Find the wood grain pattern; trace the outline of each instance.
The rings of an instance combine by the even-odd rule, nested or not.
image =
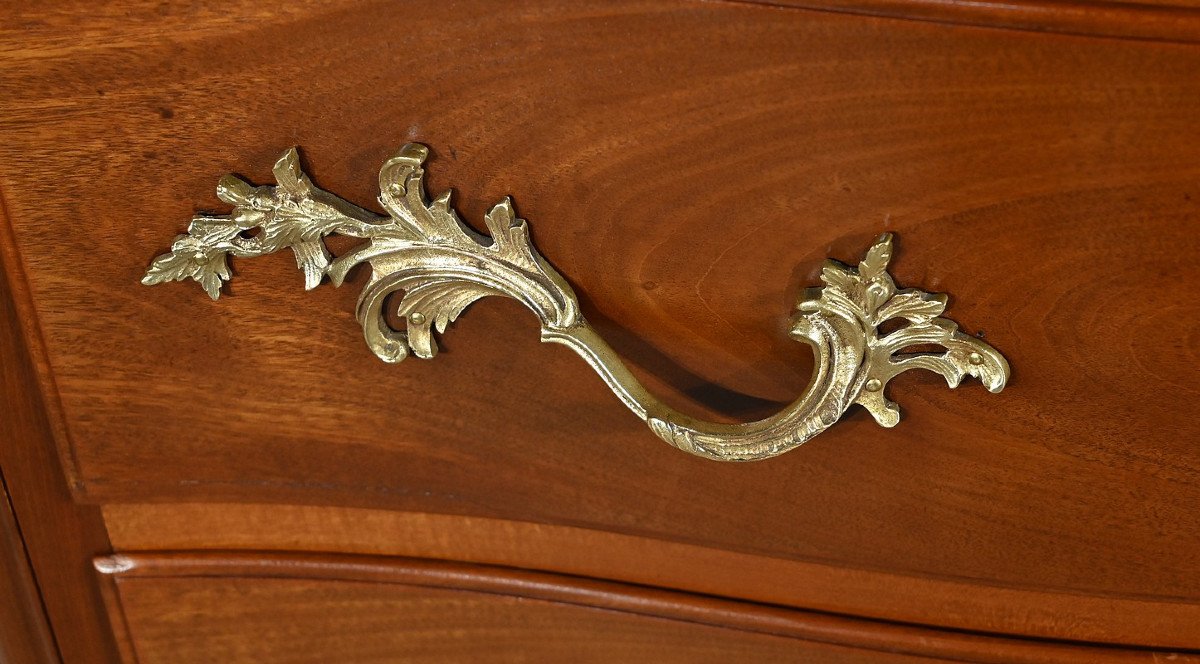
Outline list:
[[[333,661],[384,663],[400,661],[441,662],[585,662],[650,661],[667,663],[750,661],[773,662],[926,662],[930,659],[870,653],[770,636],[741,634],[729,630],[488,594],[339,582],[189,578],[140,580],[120,584],[135,626],[134,638],[140,664],[177,664],[214,662],[322,664]]]
[[[0,475],[0,662],[12,664],[53,664],[58,662],[58,655],[47,623],[44,606],[34,580],[27,553],[13,514],[7,491]]]
[[[1184,653],[1159,653],[996,638],[856,620],[573,577],[424,560],[354,556],[175,552],[120,555],[97,560],[97,568],[114,576],[139,662],[242,661],[328,661],[332,653],[352,661],[436,660],[559,661],[581,657],[586,661],[858,661],[887,662],[929,657],[967,662],[1148,662],[1161,658],[1200,662]]]
[[[774,6],[910,19],[943,23],[1080,35],[1193,43],[1200,42],[1200,5],[1194,0],[1157,0],[1150,2],[1135,0],[1006,0],[1002,1],[926,0],[728,0],[735,2],[748,2]]]
[[[45,404],[62,403],[59,451],[82,501],[295,503],[469,515],[584,528],[759,556],[1067,596],[1200,605],[1200,423],[1195,420],[1200,219],[1200,52],[1193,46],[987,30],[752,5],[648,0],[596,3],[542,1],[498,14],[490,3],[228,4],[219,11],[130,1],[100,8],[67,1],[49,10],[12,6],[0,31],[0,181],[22,270],[30,280],[13,288],[37,310],[20,317],[46,339]],[[783,320],[826,256],[851,260],[883,229],[898,233],[896,273],[900,283],[953,294],[950,314],[1010,357],[1015,378],[999,397],[974,386],[950,392],[933,376],[904,376],[893,383],[907,420],[885,432],[859,411],[797,453],[757,465],[729,466],[688,458],[652,439],[566,350],[537,346],[534,322],[514,303],[485,301],[451,330],[437,361],[385,367],[364,349],[352,318],[357,288],[304,291],[288,256],[243,263],[229,297],[215,304],[185,285],[144,289],[137,278],[195,210],[217,207],[211,187],[229,169],[263,182],[282,147],[302,145],[317,182],[364,204],[374,199],[378,164],[408,139],[432,144],[431,189],[455,186],[468,220],[511,192],[545,256],[574,280],[587,314],[651,387],[700,417],[757,418],[800,392],[811,367],[806,350],[786,338]],[[1089,612],[1069,609],[1057,621],[1028,628],[1074,635],[1099,633]],[[1149,628],[1120,637],[1153,645],[1165,634]],[[925,615],[945,607],[917,596]]]
[[[3,199],[0,195],[0,469],[16,522],[20,524],[21,545],[28,560],[57,649],[52,656],[70,664],[106,664],[116,661],[116,653],[94,577],[88,563],[93,556],[111,551],[98,507],[76,505],[65,480],[64,465],[57,454],[55,423],[62,425],[61,413],[49,408],[42,389],[50,377],[27,286],[19,263]],[[43,657],[48,646],[39,641],[36,647]],[[37,639],[36,626],[26,636]]]
[[[296,552],[336,552],[446,560],[554,571],[575,576],[609,579],[642,586],[672,588],[700,594],[897,622],[1051,639],[1196,648],[1200,605],[1158,599],[1084,596],[1034,589],[985,586],[972,579],[903,575],[828,563],[795,561],[578,528],[480,518],[331,507],[203,503],[199,504],[113,504],[103,508],[114,549],[136,553],[157,549],[227,551],[262,549]]]

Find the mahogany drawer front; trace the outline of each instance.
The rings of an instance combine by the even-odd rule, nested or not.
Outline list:
[[[947,660],[985,662],[1150,662],[1156,656],[1150,652],[1006,639],[849,619],[572,577],[425,560],[335,555],[291,555],[272,553],[177,553],[122,554],[97,560],[97,567],[105,574],[111,608],[126,660],[142,664],[202,662],[391,662],[395,661],[584,662],[644,661],[667,662],[927,662]]]
[[[925,658],[882,654],[782,637],[516,596],[373,582],[282,578],[208,577],[130,579],[119,583],[120,608],[127,622],[131,650],[140,664],[203,662],[392,662],[401,661],[446,662],[478,661],[499,662],[626,661],[691,662],[761,661],[806,662],[934,661]]]
[[[737,633],[719,628],[631,616],[531,600],[460,591],[328,581],[184,578],[128,581],[121,586],[122,606],[132,627],[131,641],[142,664],[196,662],[384,662],[407,661],[438,662],[479,661],[504,662],[618,661],[715,662],[736,660],[810,662],[817,658],[832,662],[876,662],[866,654],[812,644],[797,645],[794,641],[770,636]],[[914,661],[918,658],[897,657],[894,661]]]
[[[611,547],[684,548],[700,568],[777,569],[785,581],[744,570],[698,581],[688,568],[642,567],[615,554],[582,570],[514,544],[445,554],[483,563],[523,565],[887,620],[996,633],[1169,648],[1200,648],[1200,426],[1194,418],[1200,288],[1200,45],[988,29],[733,3],[651,0],[594,3],[547,0],[499,13],[488,2],[292,5],[284,12],[243,1],[220,11],[135,8],[118,16],[65,6],[58,14],[16,9],[20,48],[0,50],[0,168],[7,271],[75,500],[100,505],[116,549],[222,548],[320,550],[305,533],[326,532],[325,550],[419,556],[379,530],[363,536],[359,516],[394,525],[415,514],[514,532],[584,533]],[[306,292],[290,256],[235,262],[236,278],[216,303],[190,284],[139,285],[148,263],[197,210],[224,210],[211,188],[229,170],[263,184],[279,151],[299,144],[316,183],[370,208],[379,164],[409,140],[430,144],[429,190],[455,189],[459,213],[477,227],[489,206],[511,193],[542,254],[571,279],[588,317],[654,392],[686,412],[731,422],[761,418],[801,392],[813,369],[809,351],[786,336],[786,318],[827,257],[853,262],[881,231],[898,236],[893,271],[899,284],[953,294],[949,315],[1002,351],[1014,367],[1008,389],[994,396],[972,381],[951,392],[938,376],[905,374],[888,388],[905,411],[901,426],[884,430],[859,408],[800,451],[744,466],[692,458],[659,442],[619,405],[589,369],[559,348],[538,346],[536,322],[515,302],[484,299],[446,332],[438,358],[386,366],[365,348],[353,312],[366,273]],[[453,533],[435,533],[427,549],[447,549]]]

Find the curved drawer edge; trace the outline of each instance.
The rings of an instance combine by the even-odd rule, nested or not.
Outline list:
[[[135,579],[185,577],[331,580],[463,590],[547,601],[694,623],[874,651],[976,662],[1112,662],[1151,661],[1166,653],[1062,642],[1027,640],[965,632],[935,630],[924,627],[855,618],[559,574],[455,562],[380,556],[270,552],[199,552],[173,551],[116,554],[95,559],[95,568],[119,587],[110,596],[119,603],[120,583]],[[1176,661],[1189,661],[1187,653],[1174,653]]]
[[[1179,598],[1110,596],[1057,589],[1002,587],[983,580],[853,568],[827,561],[793,560],[586,528],[477,517],[325,506],[189,503],[185,504],[110,504],[102,508],[112,544],[116,551],[200,550],[215,551],[283,551],[305,555],[320,552],[460,561],[476,564],[539,570],[812,611],[944,629],[1124,646],[1200,649],[1195,627],[1200,621],[1200,602]]]

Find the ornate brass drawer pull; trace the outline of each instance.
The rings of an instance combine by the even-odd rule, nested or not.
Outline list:
[[[147,284],[194,278],[215,301],[223,282],[231,278],[227,256],[254,257],[290,248],[310,290],[326,276],[338,287],[353,266],[366,262],[372,273],[358,301],[357,316],[370,349],[385,362],[398,363],[410,354],[429,359],[437,353],[431,328],[442,332],[469,304],[487,295],[504,295],[521,301],[541,319],[541,340],[573,348],[604,380],[617,397],[662,439],[687,452],[716,460],[739,461],[768,458],[796,448],[836,422],[853,403],[864,405],[880,425],[892,428],[899,420],[899,407],[883,395],[888,380],[906,370],[920,368],[940,373],[953,388],[967,375],[976,376],[992,393],[1002,390],[1010,373],[1006,360],[990,345],[958,331],[956,323],[941,317],[947,296],[910,289],[899,290],[886,269],[892,252],[891,235],[880,236],[856,268],[828,260],[821,276],[824,285],[798,304],[790,335],[813,346],[816,358],[812,380],[804,395],[781,412],[760,421],[735,425],[702,422],[673,410],[648,393],[609,346],[584,319],[571,286],[531,245],[525,220],[517,218],[509,198],[498,204],[484,218],[491,237],[479,234],[463,223],[450,205],[449,191],[428,202],[422,180],[428,148],[409,143],[383,165],[379,175],[380,203],[388,216],[378,216],[316,187],[300,168],[296,150],[288,150],[273,167],[278,186],[255,187],[230,174],[219,180],[218,197],[235,208],[230,216],[196,215],[185,234],[176,237],[169,253],[156,257],[142,281]],[[384,300],[395,291],[404,291],[398,307],[406,322],[404,331],[392,329],[384,319]],[[340,256],[332,256],[322,238],[334,234],[366,239],[366,243]],[[933,345],[946,349],[938,353],[902,353],[914,345]],[[881,337],[879,324],[901,318],[904,326]]]

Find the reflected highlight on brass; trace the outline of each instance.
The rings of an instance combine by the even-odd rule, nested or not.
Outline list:
[[[914,367],[940,373],[953,388],[967,375],[976,376],[992,393],[1002,390],[1010,373],[1006,360],[990,345],[958,331],[955,323],[943,317],[947,296],[897,287],[886,269],[893,249],[890,233],[879,237],[856,268],[828,260],[820,277],[824,285],[799,302],[790,335],[813,346],[816,359],[812,379],[803,396],[778,413],[760,421],[732,425],[699,421],[672,409],[647,392],[612,349],[585,321],[571,286],[532,246],[525,220],[517,218],[508,198],[484,216],[490,238],[464,224],[449,204],[449,191],[429,202],[422,186],[427,147],[409,143],[383,165],[379,176],[382,217],[317,188],[300,168],[296,150],[288,150],[274,166],[277,186],[254,187],[231,174],[220,179],[218,197],[235,208],[231,215],[194,217],[186,234],[177,236],[169,253],[156,257],[142,281],[147,285],[192,278],[215,300],[223,282],[231,278],[227,257],[254,257],[290,248],[310,290],[326,276],[339,287],[350,268],[366,262],[372,273],[359,299],[357,312],[368,346],[382,361],[396,363],[411,354],[428,359],[437,354],[432,329],[442,332],[469,304],[487,295],[504,295],[521,301],[540,318],[542,340],[570,346],[600,375],[617,397],[662,439],[687,452],[715,460],[742,461],[768,458],[795,448],[835,423],[853,403],[866,407],[883,427],[896,426],[900,408],[883,394],[890,378]],[[339,234],[368,241],[343,255],[332,256],[322,238]],[[391,328],[384,318],[386,296],[403,290],[398,312],[406,322],[404,331]],[[879,325],[896,318],[903,326],[880,337]],[[914,345],[940,347],[944,352],[904,353]]]

